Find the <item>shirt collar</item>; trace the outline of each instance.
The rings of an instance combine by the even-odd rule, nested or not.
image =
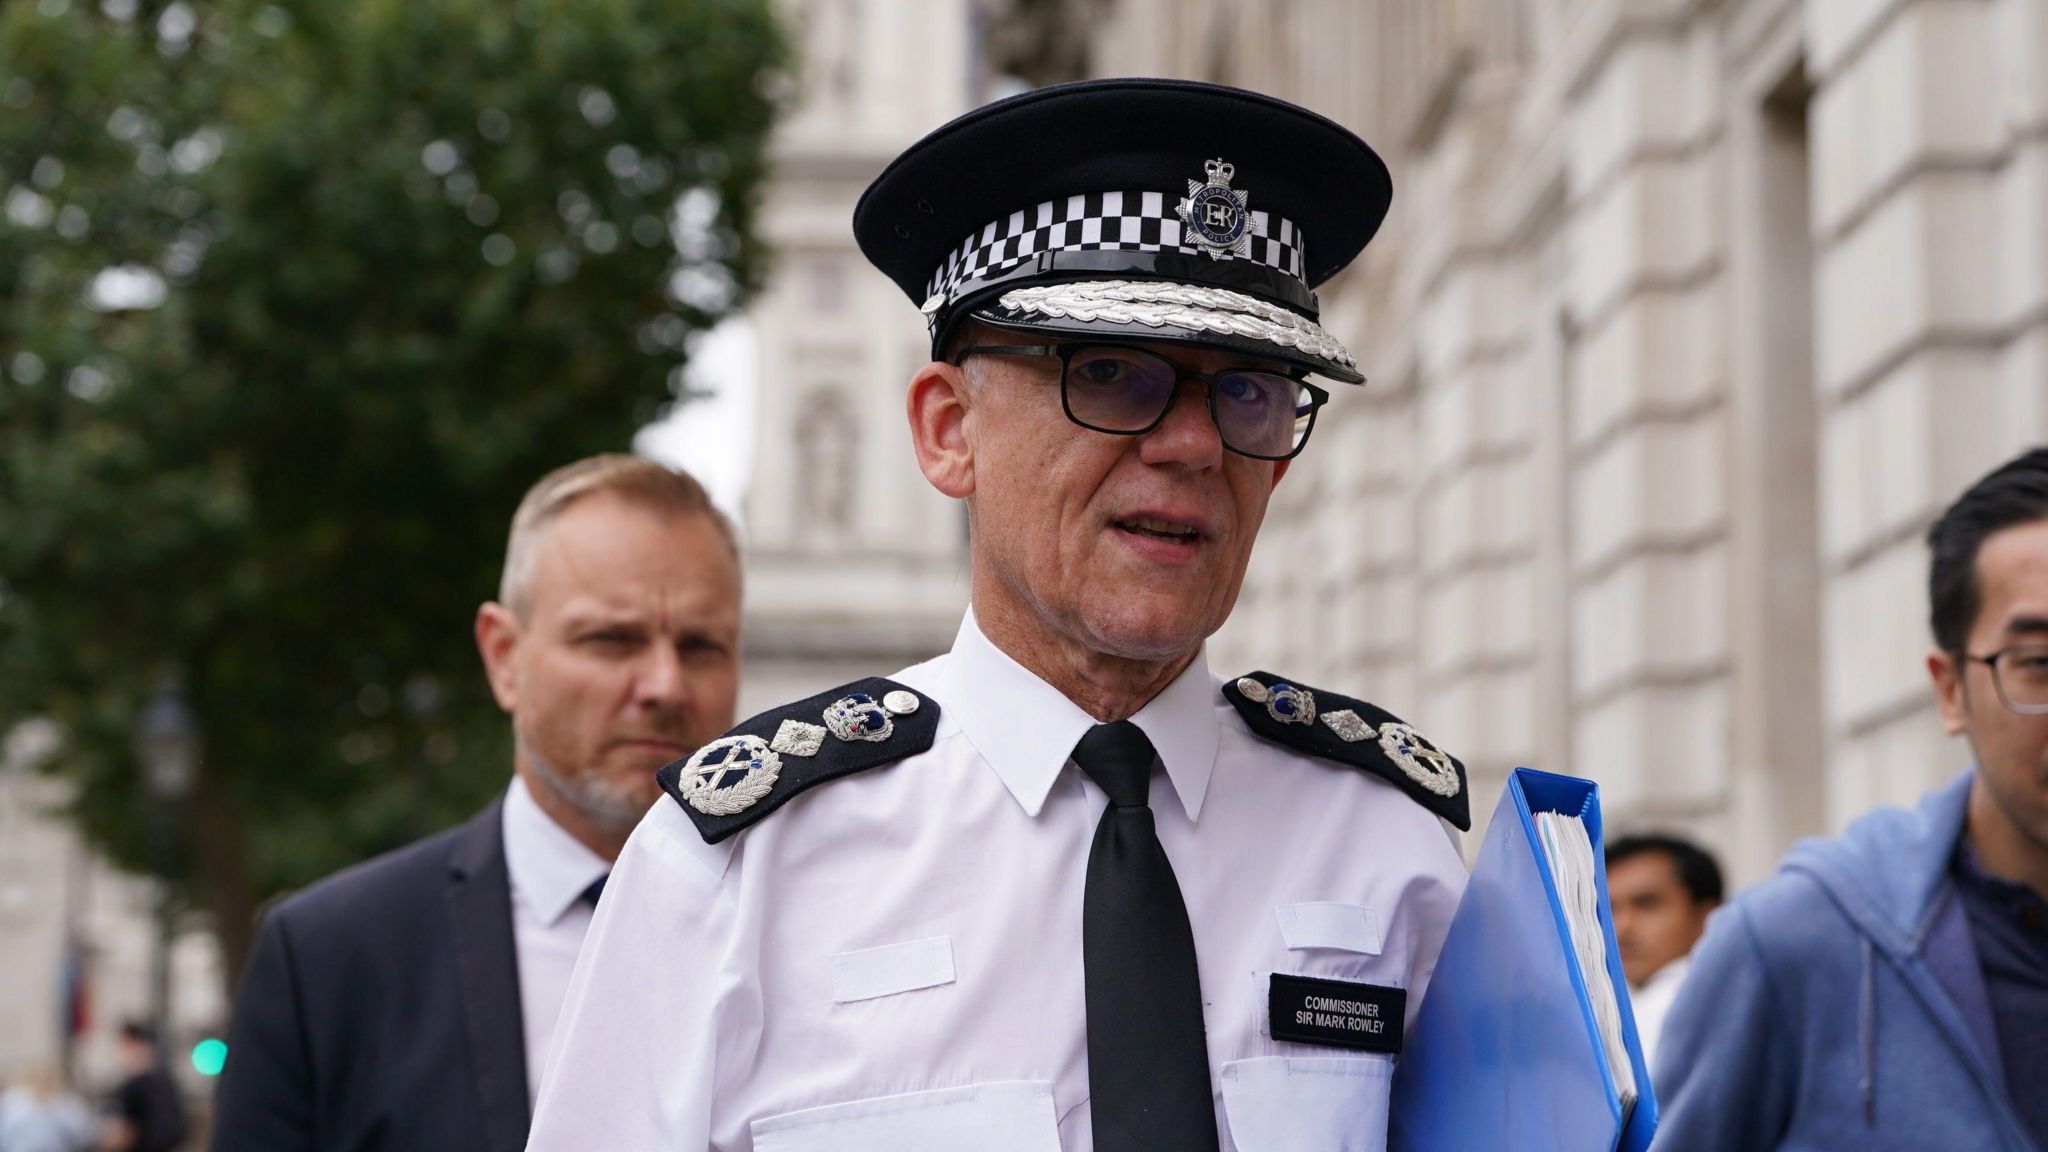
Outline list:
[[[611,865],[549,817],[530,793],[523,778],[515,775],[503,806],[503,826],[510,887],[515,896],[527,904],[543,924],[552,927],[578,900],[591,883],[609,872]]]
[[[994,645],[982,633],[970,607],[963,621],[946,664],[943,706],[1028,815],[1036,817],[1077,742],[1097,722],[1065,696]],[[1197,819],[1213,772],[1219,739],[1215,684],[1208,672],[1204,650],[1199,650],[1186,669],[1130,719],[1149,737],[1190,820]]]
[[[1641,993],[1650,993],[1663,990],[1668,987],[1673,988],[1682,983],[1689,969],[1689,953],[1669,961],[1652,974],[1640,989]]]
[[[2044,920],[2048,920],[2048,901],[2027,884],[1988,872],[1967,836],[1959,838],[1953,861],[1954,872],[1969,895],[1974,895],[1982,904],[1999,910],[2030,930],[2040,931]]]

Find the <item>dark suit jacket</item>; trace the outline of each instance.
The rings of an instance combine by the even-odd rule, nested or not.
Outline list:
[[[334,875],[272,906],[259,930],[232,1012],[228,1059],[217,1089],[213,1152],[520,1152],[530,1123],[520,1000],[500,800],[463,825]]]

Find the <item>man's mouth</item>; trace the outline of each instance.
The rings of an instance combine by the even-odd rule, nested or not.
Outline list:
[[[689,750],[689,746],[683,741],[664,737],[631,737],[619,742],[625,746],[658,749],[669,753],[681,754]]]
[[[1203,535],[1198,527],[1184,522],[1149,516],[1140,516],[1110,521],[1112,526],[1122,531],[1144,537],[1182,543],[1192,543],[1200,539]]]

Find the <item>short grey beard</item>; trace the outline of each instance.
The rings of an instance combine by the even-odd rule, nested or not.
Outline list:
[[[646,806],[636,798],[612,795],[601,780],[571,781],[563,776],[522,737],[514,736],[524,762],[547,787],[608,835],[621,839],[629,835],[646,813]]]

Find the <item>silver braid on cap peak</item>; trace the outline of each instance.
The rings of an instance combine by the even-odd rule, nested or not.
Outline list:
[[[1232,335],[1267,342],[1355,369],[1355,359],[1337,340],[1312,321],[1279,306],[1230,290],[1174,283],[1111,280],[1074,282],[1019,288],[1002,294],[998,304],[1008,310],[1074,320],[1142,324],[1152,327],[1173,326]]]

